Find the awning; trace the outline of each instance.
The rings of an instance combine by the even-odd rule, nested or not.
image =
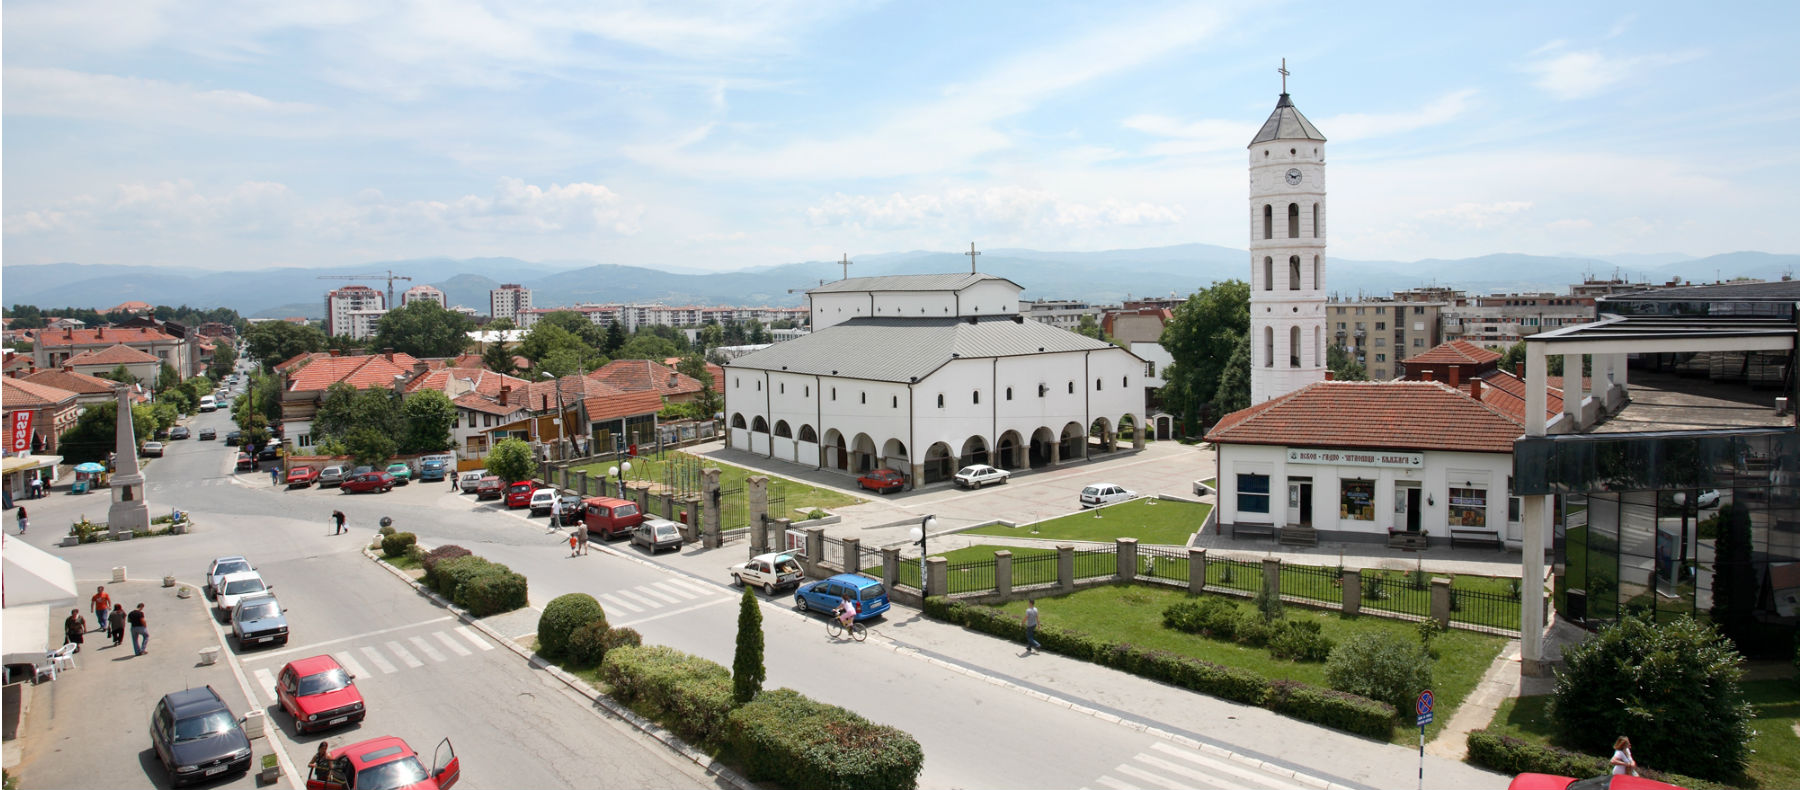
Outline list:
[[[63,461],[63,456],[45,455],[27,455],[25,456],[9,456],[0,461],[0,473],[8,474],[42,468],[56,467]]]
[[[0,555],[3,559],[3,565],[0,569],[0,604],[10,608],[29,604],[71,601],[77,598],[71,563],[11,536],[0,536]]]
[[[50,607],[46,605],[23,605],[8,607],[0,611],[0,622],[3,626],[0,637],[4,639],[5,653],[0,658],[5,664],[29,664],[35,667],[44,665],[48,651],[50,622]]]

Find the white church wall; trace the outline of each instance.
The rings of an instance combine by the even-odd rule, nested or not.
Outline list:
[[[1018,286],[1006,281],[996,280],[983,280],[971,286],[963,291],[960,298],[961,315],[1016,315],[1019,311],[1018,303],[1021,290]]]
[[[873,315],[869,292],[846,292],[844,293],[815,293],[810,296],[812,311],[812,331],[816,332],[827,327],[858,317]]]
[[[878,317],[933,318],[950,317],[956,315],[956,296],[954,292],[944,291],[892,291],[876,293],[874,298],[875,310],[874,315]]]

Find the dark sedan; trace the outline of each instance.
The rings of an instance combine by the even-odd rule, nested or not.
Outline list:
[[[238,719],[211,686],[176,691],[163,697],[154,710],[150,730],[153,747],[159,760],[170,773],[172,783],[176,785],[205,780],[230,772],[248,771],[253,749]]]

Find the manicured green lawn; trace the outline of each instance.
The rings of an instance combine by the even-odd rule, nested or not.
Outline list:
[[[1107,641],[1123,642],[1179,653],[1215,663],[1249,669],[1271,679],[1291,679],[1327,687],[1323,663],[1303,663],[1274,658],[1265,650],[1163,628],[1161,618],[1163,609],[1188,597],[1184,591],[1141,585],[1116,585],[1088,589],[1069,595],[1037,600],[1043,624],[1079,631]],[[1432,738],[1476,685],[1504,643],[1502,638],[1454,630],[1437,637],[1438,658],[1434,662],[1432,688],[1437,701],[1435,722],[1426,729],[1426,738]],[[1324,634],[1338,642],[1358,632],[1375,632],[1395,641],[1416,642],[1418,633],[1412,623],[1370,617],[1351,617],[1289,605],[1285,617],[1318,621]],[[1395,743],[1416,743],[1417,730],[1402,726],[1397,731]],[[1021,616],[1026,604],[1018,600],[1001,608]],[[1248,602],[1237,602],[1238,607],[1248,610]]]
[[[1755,709],[1754,730],[1751,759],[1747,773],[1747,788],[1800,788],[1800,740],[1794,727],[1800,723],[1800,697],[1791,678],[1746,681],[1743,686],[1746,697]],[[1550,695],[1509,699],[1502,702],[1489,729],[1536,743],[1557,745],[1554,726],[1548,714]]]
[[[961,533],[1050,540],[1074,540],[1108,542],[1121,537],[1136,538],[1140,544],[1184,545],[1209,514],[1212,505],[1142,498],[1119,504],[1016,527],[993,525]]]
[[[722,489],[745,489],[745,479],[751,475],[764,473],[676,451],[666,451],[660,454],[644,455],[630,460],[632,468],[627,480],[642,480],[658,483],[664,481],[671,465],[699,463],[702,468],[717,468],[721,470],[720,483]],[[769,479],[768,493],[771,500],[785,497],[785,506],[790,510],[826,509],[857,504],[867,500],[832,490],[820,488],[776,475],[767,475]],[[604,462],[576,468],[586,470],[591,478],[604,478],[609,468],[618,465],[612,462]],[[789,517],[788,512],[771,517]]]
[[[1007,550],[1013,553],[1013,583],[1014,587],[1057,582],[1056,548],[1033,548],[991,545],[977,545],[945,552],[932,551],[930,556],[946,558],[949,590],[951,594],[995,590],[993,561],[995,550]],[[1075,557],[1075,574],[1077,578],[1114,575],[1117,561],[1113,555],[1077,551]],[[899,583],[918,588],[920,568],[917,557],[902,560],[899,570]],[[878,565],[862,569],[863,573],[879,578],[883,571]]]

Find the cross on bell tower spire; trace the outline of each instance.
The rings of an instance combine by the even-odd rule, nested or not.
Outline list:
[[[971,242],[970,252],[964,253],[971,258],[971,274],[976,274],[976,261],[975,259],[980,253],[976,250],[974,242]]]
[[[1282,78],[1282,94],[1287,95],[1286,80],[1290,73],[1286,68],[1285,63],[1285,56],[1282,60],[1281,66],[1278,70]]]

